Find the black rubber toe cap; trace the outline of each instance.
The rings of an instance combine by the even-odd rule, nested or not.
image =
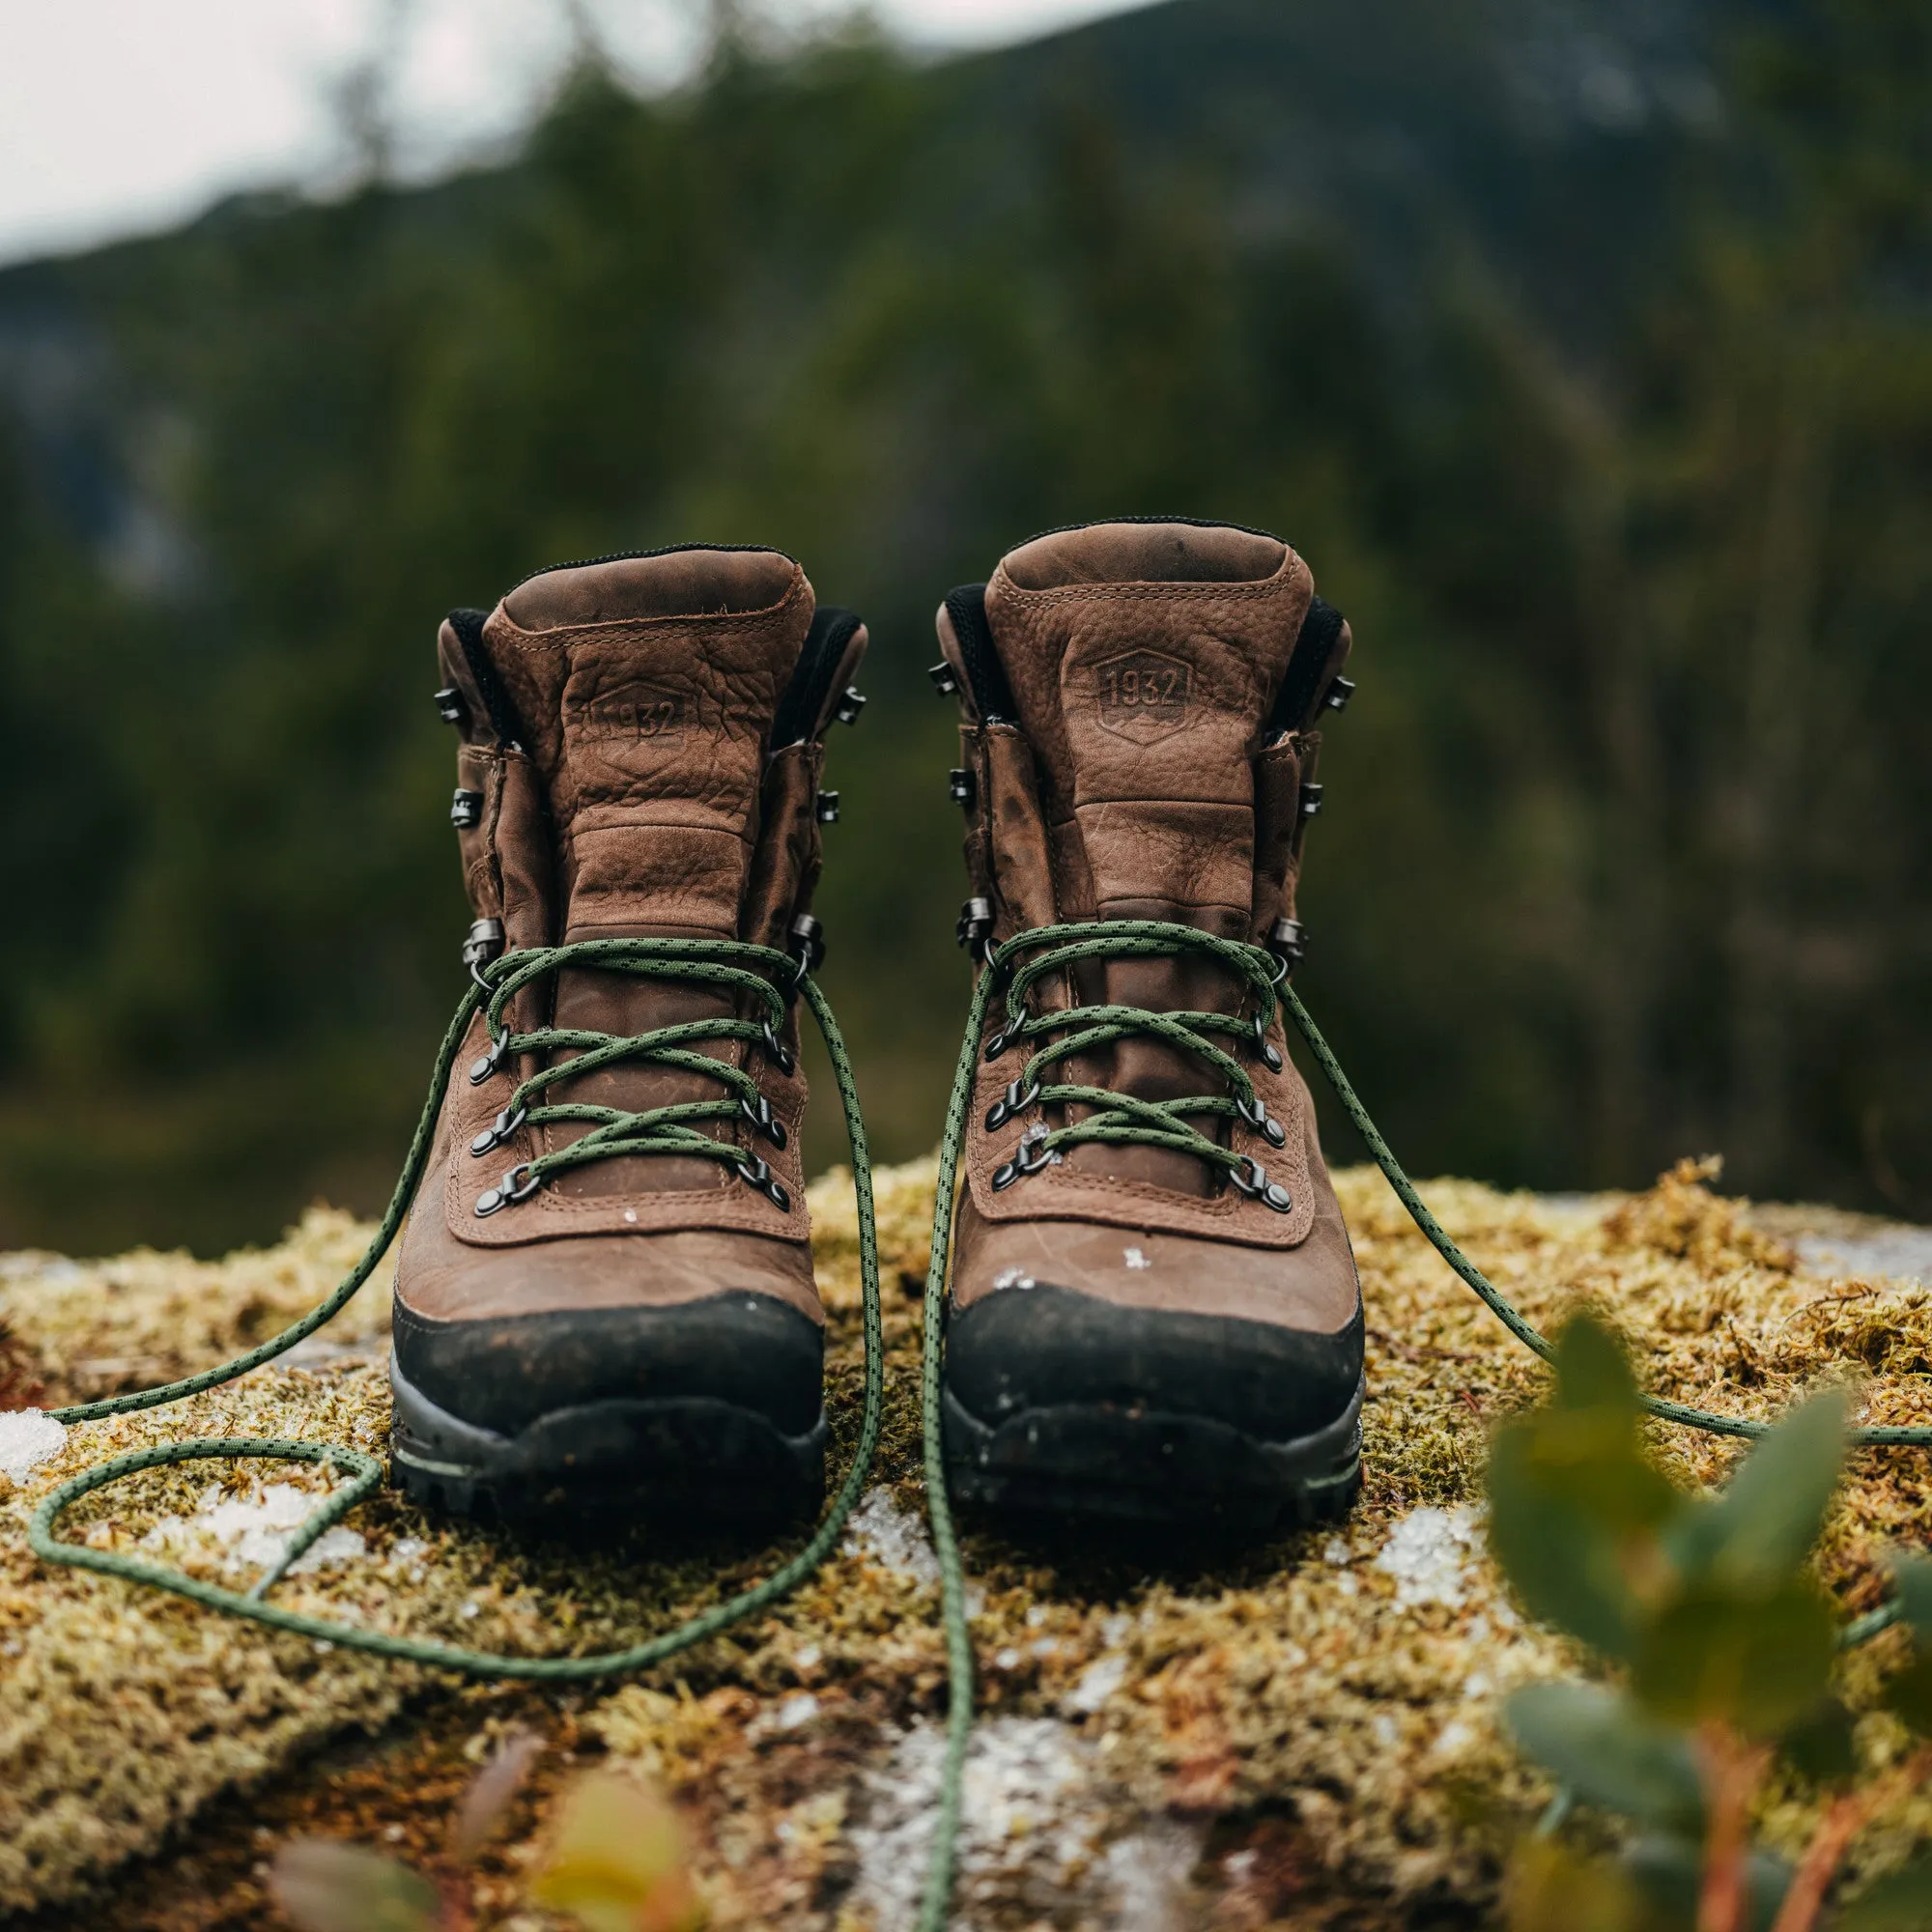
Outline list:
[[[1259,1441],[1282,1443],[1312,1435],[1340,1418],[1356,1396],[1363,1371],[1363,1321],[1360,1309],[1344,1328],[1324,1335],[1244,1319],[1128,1307],[1060,1287],[999,1290],[952,1315],[947,1337],[944,1376],[949,1392],[980,1420],[993,1427],[1028,1409],[1076,1403],[1151,1410],[1220,1421]]]
[[[460,1321],[428,1320],[396,1303],[393,1339],[398,1370],[413,1388],[444,1411],[479,1428],[510,1435],[559,1410],[611,1400],[715,1399],[765,1417],[786,1437],[812,1430],[822,1408],[823,1335],[819,1326],[791,1305],[763,1293],[733,1293],[668,1306],[585,1309]]]

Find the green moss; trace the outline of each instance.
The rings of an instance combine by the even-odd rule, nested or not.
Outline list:
[[[1543,1373],[1442,1266],[1372,1170],[1337,1177],[1360,1261],[1371,1329],[1366,1492],[1350,1523],[1246,1554],[1019,1548],[982,1532],[968,1537],[981,1706],[990,1719],[1048,1720],[1080,1776],[1056,1801],[1085,1818],[1064,1869],[1051,1833],[979,1851],[965,1889],[975,1923],[1054,1922],[1110,1882],[1109,1847],[1173,1830],[1191,1910],[1248,1925],[1329,1904],[1393,1925],[1431,1899],[1484,1909],[1509,1834],[1547,1795],[1495,1730],[1497,1696],[1518,1682],[1577,1667],[1560,1641],[1517,1623],[1480,1545],[1448,1566],[1458,1602],[1430,1601],[1377,1566],[1396,1523],[1417,1509],[1473,1506],[1492,1420],[1535,1397]],[[691,1811],[722,1924],[864,1925],[854,1891],[883,1767],[943,1708],[944,1667],[932,1588],[851,1548],[778,1611],[638,1682],[563,1695],[465,1686],[223,1621],[173,1601],[33,1561],[25,1521],[50,1485],[114,1451],[185,1433],[301,1434],[382,1451],[388,1417],[380,1290],[327,1338],[345,1350],[274,1366],[178,1407],[72,1430],[64,1453],[0,1497],[0,1909],[80,1901],[128,1861],[232,1831],[263,1788],[275,1818],[367,1836],[388,1791],[412,1842],[446,1795],[424,1759],[514,1710],[574,1751],[635,1759]],[[1424,1188],[1448,1228],[1540,1324],[1587,1299],[1631,1335],[1656,1392],[1763,1416],[1820,1378],[1858,1375],[1871,1420],[1932,1420],[1922,1371],[1932,1306],[1916,1289],[1825,1282],[1684,1168],[1642,1196],[1570,1210],[1452,1180]],[[770,1567],[776,1550],[536,1549],[437,1524],[386,1492],[355,1518],[362,1553],[282,1585],[283,1598],[316,1612],[506,1649],[603,1649],[665,1626]],[[167,1376],[217,1359],[320,1299],[363,1237],[350,1221],[317,1212],[279,1248],[211,1264],[147,1254],[75,1269],[36,1260],[11,1270],[0,1306],[35,1376],[63,1395]],[[898,1505],[918,1508],[917,1342],[933,1176],[929,1160],[879,1176],[892,1411],[878,1479]],[[230,1500],[259,1494],[255,1470],[219,1466],[154,1473],[92,1501],[70,1520],[90,1542],[129,1548],[159,1533],[179,1561],[216,1574],[235,1550],[193,1528],[213,1475]],[[1926,1503],[1910,1462],[1861,1452],[1824,1545],[1825,1576],[1851,1609],[1876,1598],[1883,1544],[1926,1535]],[[856,1225],[839,1174],[812,1189],[836,1432],[849,1451],[860,1401]],[[486,1924],[518,1924],[514,1874],[542,1827],[535,1801],[480,1898]],[[1674,1431],[1659,1438],[1681,1474],[1720,1481],[1736,1445]],[[1918,1802],[1871,1834],[1861,1860],[1889,1861],[1932,1825],[1932,1803]],[[356,1732],[391,1741],[354,1777],[303,1764]],[[1774,1841],[1796,1844],[1811,1817],[1804,1793],[1778,1790],[1763,1822]],[[1847,1694],[1868,1705],[1883,1657],[1865,1653],[1844,1665]],[[226,1923],[218,1887],[195,1925]]]

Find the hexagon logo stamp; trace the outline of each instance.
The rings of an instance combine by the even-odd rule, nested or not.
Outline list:
[[[1184,661],[1154,650],[1141,648],[1104,661],[1094,667],[1098,721],[1103,728],[1142,744],[1151,744],[1182,728],[1187,721],[1191,692],[1191,667]]]
[[[634,680],[565,707],[566,724],[582,741],[596,740],[600,749],[611,753],[679,737],[687,722],[684,696],[642,680]]]

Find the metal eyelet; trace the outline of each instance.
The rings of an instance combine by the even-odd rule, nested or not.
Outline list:
[[[1050,1131],[1043,1122],[1037,1122],[1023,1133],[1011,1159],[1002,1164],[990,1178],[994,1191],[1003,1191],[1020,1178],[1037,1173],[1049,1166],[1062,1164],[1064,1157],[1058,1151],[1049,1151],[1044,1147]]]
[[[789,1076],[794,1068],[794,1058],[779,1037],[771,1022],[768,1018],[761,1026],[761,1044],[766,1057],[778,1069],[781,1075]]]
[[[1286,1129],[1268,1114],[1258,1094],[1251,1101],[1236,1100],[1236,1105],[1239,1118],[1278,1149],[1285,1147],[1287,1140]]]
[[[1283,1071],[1284,1062],[1281,1053],[1267,1037],[1266,1027],[1258,1012],[1252,1020],[1253,1046],[1256,1054],[1272,1072]]]
[[[523,1201],[534,1193],[540,1184],[531,1172],[531,1163],[524,1162],[505,1173],[497,1186],[487,1190],[477,1198],[473,1210],[477,1218],[487,1218],[504,1207]]]
[[[505,925],[499,918],[486,918],[475,921],[469,929],[461,950],[463,962],[477,985],[487,992],[492,989],[483,969],[502,954],[505,947]]]
[[[1061,1164],[1064,1156],[1057,1151],[1047,1151],[1045,1145],[1050,1131],[1043,1122],[1037,1122],[1023,1133],[1012,1160],[1020,1175],[1031,1175],[1047,1166]]]
[[[980,957],[994,927],[993,908],[989,900],[981,896],[975,896],[967,899],[962,906],[955,924],[955,939],[961,947]]]
[[[507,1050],[509,1036],[507,1032],[492,1042],[487,1052],[471,1064],[469,1075],[471,1086],[479,1086],[500,1070]]]
[[[753,1156],[738,1162],[734,1170],[740,1179],[763,1193],[782,1211],[788,1211],[791,1204],[789,1192],[773,1175],[767,1162],[760,1157]]]
[[[1278,1183],[1269,1180],[1264,1168],[1252,1156],[1243,1156],[1239,1164],[1230,1172],[1230,1182],[1243,1195],[1261,1201],[1272,1210],[1285,1214],[1293,1211],[1293,1204],[1287,1190]]]
[[[986,1115],[985,1124],[987,1131],[996,1131],[1010,1119],[1032,1106],[1039,1097],[1039,1088],[1037,1082],[1022,1078],[1011,1081],[1001,1099],[995,1102]]]
[[[794,992],[799,980],[808,974],[815,972],[824,961],[827,946],[822,923],[810,913],[800,913],[789,924],[787,949],[795,964]]]
[[[505,1107],[496,1118],[491,1125],[472,1139],[469,1150],[472,1157],[481,1157],[515,1135],[526,1121],[526,1109],[523,1107],[512,1109]]]
[[[753,1129],[762,1135],[776,1148],[781,1150],[786,1146],[788,1137],[784,1123],[776,1117],[766,1096],[759,1093],[754,1100],[749,1097],[740,1098],[740,1114]]]

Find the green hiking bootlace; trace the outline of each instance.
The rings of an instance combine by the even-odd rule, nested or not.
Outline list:
[[[477,973],[444,1035],[412,1145],[382,1222],[360,1259],[333,1293],[302,1320],[249,1352],[200,1374],[151,1389],[51,1411],[67,1426],[171,1404],[239,1378],[284,1353],[329,1321],[366,1283],[398,1233],[426,1165],[456,1055],[479,1009],[485,1009],[494,1066],[510,1054],[570,1046],[581,1056],[523,1083],[517,1094],[530,1120],[592,1120],[593,1134],[529,1163],[518,1185],[591,1159],[652,1152],[718,1158],[745,1171],[746,1153],[696,1131],[688,1122],[740,1113],[756,1084],[720,1060],[687,1051],[693,1039],[753,1039],[777,1052],[789,996],[804,1000],[819,1029],[838,1086],[850,1146],[859,1224],[865,1361],[863,1420],[852,1467],[825,1517],[803,1549],[760,1582],[663,1634],[616,1652],[582,1657],[524,1658],[396,1635],[289,1610],[266,1600],[272,1588],[311,1546],[373,1492],[384,1474],[380,1459],[345,1446],[292,1438],[199,1437],[140,1449],[109,1460],[56,1488],[40,1506],[30,1525],[30,1545],[40,1557],[169,1592],[215,1610],[354,1650],[469,1675],[544,1682],[573,1682],[645,1669],[771,1606],[810,1577],[831,1552],[864,1490],[882,1430],[883,1339],[869,1154],[849,1056],[830,1008],[816,984],[789,954],[743,942],[616,939],[511,952]],[[274,1564],[244,1593],[207,1583],[160,1564],[63,1540],[55,1533],[62,1515],[81,1498],[137,1471],[206,1459],[257,1459],[325,1465],[347,1477],[295,1531]],[[763,1024],[721,1016],[626,1037],[558,1028],[513,1034],[503,1018],[508,1000],[533,980],[565,968],[593,968],[655,980],[703,983],[752,998],[765,1009]],[[724,1079],[733,1097],[627,1113],[615,1109],[528,1104],[549,1083],[622,1060],[645,1060]]]
[[[1239,1157],[1188,1125],[1183,1116],[1225,1113],[1253,1097],[1252,1082],[1209,1035],[1246,1034],[1270,1067],[1280,1056],[1265,1037],[1278,1005],[1292,1020],[1409,1216],[1443,1259],[1516,1338],[1548,1362],[1554,1348],[1473,1264],[1436,1221],[1376,1127],[1321,1032],[1289,983],[1284,962],[1265,950],[1163,922],[1107,921],[1036,928],[987,950],[975,986],[941,1142],[923,1321],[922,1378],[923,1455],[929,1519],[939,1562],[950,1679],[947,1743],[936,1836],[918,1932],[943,1932],[948,1917],[972,1711],[973,1666],[963,1564],[945,1481],[941,1398],[945,1300],[965,1128],[982,1052],[995,1059],[1012,1044],[1072,1026],[1078,1034],[1036,1055],[1008,1095],[997,1126],[1025,1103],[1072,1100],[1100,1110],[1077,1123],[1035,1137],[1025,1172],[1035,1171],[1057,1151],[1084,1141],[1173,1147],[1234,1172]],[[1244,980],[1255,994],[1255,1015],[1242,1021],[1224,1014],[1166,1013],[1118,1005],[1032,1013],[1026,996],[1039,979],[1081,962],[1191,955],[1216,960]],[[1037,1083],[1037,1071],[1070,1054],[1130,1037],[1157,1037],[1211,1062],[1236,1090],[1234,1098],[1144,1103],[1104,1089]],[[1730,1436],[1757,1437],[1772,1426],[1646,1396],[1642,1407],[1658,1419]],[[1932,1447],[1932,1426],[1876,1426],[1850,1430],[1847,1440],[1861,1446]],[[1841,1648],[1863,1643],[1898,1620],[1896,1599],[1840,1628]],[[994,999],[1003,996],[1008,1018],[989,1040],[985,1034]]]
[[[382,1482],[381,1460],[340,1445],[286,1438],[193,1438],[117,1456],[56,1488],[38,1509],[29,1533],[37,1556],[169,1592],[226,1614],[378,1656],[478,1677],[573,1682],[643,1670],[771,1606],[814,1572],[833,1548],[864,1489],[880,1436],[883,1404],[883,1340],[869,1156],[848,1053],[823,993],[787,954],[738,942],[603,941],[510,953],[479,973],[445,1032],[412,1146],[382,1223],[361,1258],[334,1292],[302,1321],[233,1361],[159,1387],[51,1411],[66,1426],[160,1406],[225,1383],[281,1355],[326,1324],[368,1280],[397,1234],[425,1167],[455,1058],[479,1008],[486,1010],[494,1066],[514,1054],[571,1049],[578,1056],[521,1084],[505,1113],[590,1124],[584,1138],[529,1163],[516,1187],[590,1159],[655,1151],[746,1163],[744,1151],[701,1134],[691,1122],[756,1111],[757,1103],[724,1062],[687,1051],[698,1039],[755,1039],[771,1050],[785,1012],[784,985],[810,1009],[836,1072],[850,1144],[859,1220],[865,1352],[864,1415],[852,1469],[806,1548],[762,1581],[665,1634],[621,1651],[587,1657],[524,1658],[403,1637],[284,1609],[266,1599],[293,1563]],[[1165,1146],[1227,1169],[1232,1182],[1264,1180],[1189,1119],[1233,1114],[1268,1134],[1251,1079],[1214,1037],[1246,1036],[1268,1065],[1280,1057],[1267,1036],[1278,1007],[1292,1018],[1391,1186],[1436,1251],[1519,1340],[1547,1360],[1553,1348],[1463,1254],[1419,1199],[1272,953],[1175,923],[1123,921],[1037,928],[990,950],[974,990],[942,1138],[923,1318],[922,1378],[923,1459],[929,1515],[939,1562],[949,1681],[947,1744],[919,1932],[943,1932],[949,1915],[973,1703],[973,1662],[961,1552],[945,1485],[940,1399],[945,1300],[960,1155],[981,1052],[1074,1029],[1032,1055],[1017,1086],[1027,1104],[1077,1104],[1094,1110],[1081,1121],[1033,1139],[1027,1171],[1082,1141]],[[143,1469],[213,1458],[290,1461],[330,1467],[347,1478],[296,1531],[275,1564],[244,1594],[206,1583],[165,1566],[59,1539],[59,1518],[84,1496]],[[748,995],[764,1009],[763,1024],[721,1016],[623,1038],[573,1029],[510,1032],[504,1013],[515,992],[545,973],[577,966],[716,985]],[[1026,996],[1042,977],[1086,961],[1195,955],[1213,959],[1248,982],[1254,1014],[1163,1013],[1118,1004],[1033,1014]],[[1093,1087],[1040,1081],[1039,1074],[1073,1054],[1133,1037],[1154,1037],[1206,1060],[1227,1079],[1231,1094],[1154,1103]],[[730,1096],[635,1112],[540,1101],[549,1085],[621,1060],[639,1060],[723,1078]],[[1760,1436],[1770,1426],[1647,1397],[1643,1406],[1659,1419],[1735,1436]],[[1857,1445],[1932,1447],[1932,1427],[1864,1427],[1849,1433]],[[1895,1602],[1846,1624],[1840,1643],[1861,1644],[1897,1620]],[[1005,993],[1008,1019],[993,1042],[984,1039],[992,1000]]]
[[[703,1041],[734,1041],[753,1046],[787,1074],[793,1058],[781,1039],[789,1002],[767,976],[773,965],[795,980],[799,964],[788,955],[736,942],[605,940],[518,952],[478,980],[486,988],[485,1019],[491,1046],[470,1067],[470,1082],[480,1084],[513,1058],[569,1052],[523,1080],[494,1122],[470,1142],[469,1153],[478,1159],[527,1126],[588,1122],[591,1132],[515,1166],[477,1200],[475,1213],[483,1218],[530,1196],[552,1175],[602,1159],[653,1154],[706,1158],[722,1163],[788,1212],[791,1197],[763,1159],[696,1129],[696,1121],[743,1121],[778,1150],[786,1146],[787,1133],[753,1076],[740,1065],[693,1049]],[[548,1026],[517,1033],[508,1026],[509,1005],[524,988],[569,965],[663,980],[705,983],[752,1000],[765,1009],[761,1024],[724,1012],[623,1037],[600,1031]],[[539,1097],[551,1087],[618,1064],[639,1062],[712,1078],[728,1089],[726,1096],[683,1101],[634,1111],[584,1102],[542,1102]],[[733,961],[754,954],[767,968],[760,973]]]
[[[1179,925],[1114,922],[1105,926],[1063,925],[1041,928],[1018,936],[988,961],[988,974],[1005,996],[1007,1020],[983,1047],[989,1063],[1019,1043],[1059,1034],[1032,1056],[985,1119],[990,1132],[1031,1107],[1082,1106],[1094,1111],[1054,1129],[1039,1120],[1024,1133],[1012,1158],[996,1169],[990,1183],[997,1192],[1063,1158],[1065,1149],[1084,1144],[1151,1146],[1195,1156],[1225,1175],[1231,1185],[1280,1212],[1292,1212],[1293,1203],[1254,1156],[1239,1154],[1192,1124],[1193,1116],[1243,1121],[1277,1149],[1286,1146],[1286,1130],[1267,1112],[1246,1068],[1211,1036],[1238,1037],[1276,1072],[1282,1057],[1268,1038],[1286,971],[1282,962],[1256,948]],[[1250,1019],[1215,1011],[1153,1010],[1120,1003],[1032,1011],[1027,997],[1040,981],[1088,961],[1181,956],[1206,952],[1249,984],[1257,1005]],[[1153,1037],[1211,1064],[1234,1093],[1151,1101],[1113,1089],[1041,1079],[1044,1072],[1065,1060],[1133,1037]],[[1037,955],[1015,964],[1022,951]]]

